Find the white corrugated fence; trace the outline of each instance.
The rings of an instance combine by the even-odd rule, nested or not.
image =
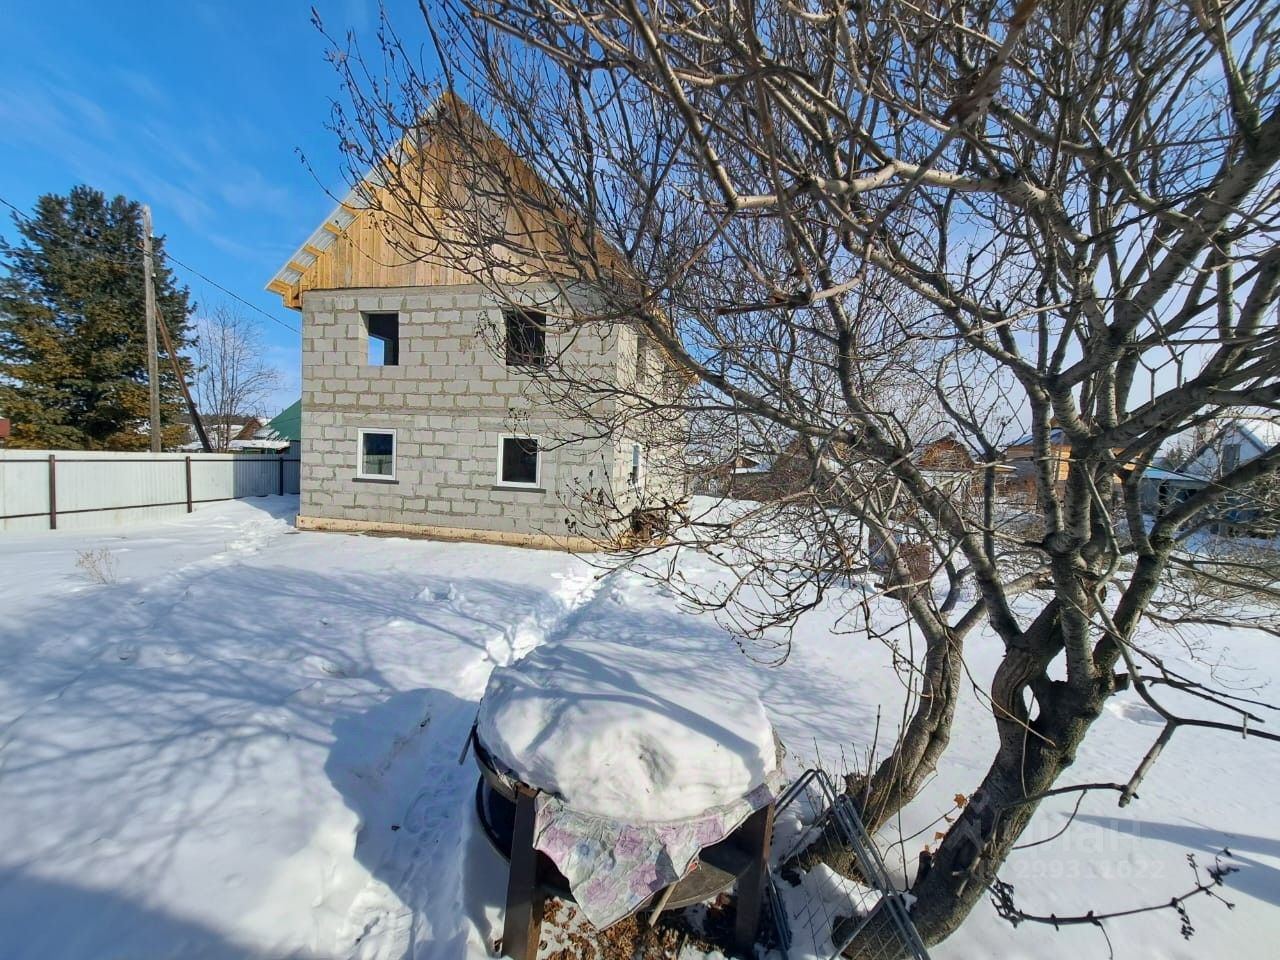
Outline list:
[[[296,454],[128,453],[88,451],[0,450],[0,530],[66,529],[133,523],[188,513],[201,503],[257,496],[299,493],[299,463]]]

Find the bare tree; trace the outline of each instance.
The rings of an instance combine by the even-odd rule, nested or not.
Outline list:
[[[776,501],[729,514],[695,515],[672,486],[649,500],[674,516],[658,570],[688,599],[729,619],[742,633],[769,638],[859,569],[879,569],[881,593],[899,603],[914,649],[896,648],[912,689],[889,750],[848,784],[873,827],[913,799],[947,748],[963,676],[965,639],[981,628],[1004,647],[988,697],[1000,741],[987,772],[912,885],[915,921],[930,943],[948,936],[981,898],[1045,796],[1106,789],[1127,803],[1170,736],[1189,725],[1266,738],[1261,707],[1171,672],[1146,643],[1153,622],[1215,622],[1238,599],[1239,567],[1200,556],[1191,544],[1245,489],[1277,472],[1280,447],[1229,469],[1155,518],[1142,513],[1142,474],[1169,440],[1234,410],[1275,411],[1280,402],[1276,304],[1280,283],[1280,78],[1276,6],[1264,0],[1061,4],[753,3],[642,6],[629,1],[447,0],[426,27],[447,68],[443,86],[420,76],[398,37],[386,27],[377,59],[334,45],[349,100],[334,116],[360,196],[404,257],[460,261],[501,300],[519,304],[521,284],[554,277],[561,291],[545,322],[568,338],[601,334],[652,345],[671,388],[653,391],[553,359],[541,380],[547,399],[593,415],[601,435],[663,428],[670,453],[734,435],[790,451],[808,475]],[[1108,698],[1131,686],[1166,723],[1127,783],[1060,783]],[[961,437],[979,461],[976,483],[956,487],[919,463],[921,446],[942,433]],[[1002,449],[1018,432],[1030,435],[1033,496],[1019,508],[1000,493]],[[722,558],[731,578],[712,592],[681,581],[676,557],[687,548]],[[605,484],[589,498],[605,531],[636,504]],[[1188,568],[1227,588],[1208,606],[1184,591]],[[850,611],[850,633],[875,633],[872,621]],[[1275,632],[1272,615],[1251,624]]]
[[[264,348],[261,333],[254,324],[224,304],[200,318],[196,325],[197,337],[193,353],[196,370],[193,392],[213,448],[221,453],[227,451],[235,438],[234,427],[246,416],[260,416],[273,391],[280,387],[280,372],[263,359]]]

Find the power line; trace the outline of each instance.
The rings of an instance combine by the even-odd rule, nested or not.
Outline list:
[[[300,330],[286,323],[210,278],[195,268],[175,257],[166,250],[161,252],[162,257],[203,280],[229,296],[265,317],[271,321],[295,334],[300,335]]]
[[[159,253],[166,260],[204,281],[240,303],[296,335],[301,335],[299,330],[227,288],[200,271],[164,250]],[[136,267],[136,262],[121,260],[103,253],[100,249],[74,238],[60,237],[42,228],[39,223],[5,198],[0,197],[0,205],[7,207],[28,225],[40,230],[51,240],[73,246],[103,260],[123,266]]]

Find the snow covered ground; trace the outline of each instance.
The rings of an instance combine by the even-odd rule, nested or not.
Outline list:
[[[490,671],[540,645],[593,634],[614,640],[677,635],[722,658],[763,700],[798,769],[818,752],[834,768],[864,751],[880,721],[882,741],[901,705],[901,685],[883,646],[829,633],[845,599],[837,595],[800,624],[792,657],[779,669],[752,664],[712,620],[681,614],[659,588],[627,573],[601,580],[588,563],[562,554],[485,546],[293,531],[294,498],[267,498],[212,506],[180,521],[119,531],[40,533],[0,539],[0,956],[16,958],[480,958],[499,926],[505,867],[470,824],[474,766],[457,761]],[[1239,869],[1223,892],[1235,910],[1199,897],[1187,904],[1198,933],[1184,942],[1172,911],[1107,924],[1116,957],[1274,957],[1280,931],[1280,749],[1198,730],[1177,735],[1129,808],[1091,796],[1066,835],[1017,854],[1004,872],[1031,913],[1115,910],[1164,900],[1192,886],[1186,853],[1207,864],[1225,846]],[[925,799],[903,817],[904,845],[887,849],[889,862],[912,862],[937,828],[927,826],[981,777],[993,735],[978,694],[999,653],[993,640],[978,635],[969,644],[975,688],[962,704],[957,737]],[[1093,928],[1010,927],[985,904],[934,957],[1107,957],[1107,941]],[[1116,702],[1081,753],[1073,780],[1123,780],[1159,730],[1147,708],[1130,697]],[[1253,686],[1280,678],[1278,646],[1240,630],[1191,638],[1232,682]],[[1026,840],[1048,839],[1062,826],[1074,800],[1044,809]],[[105,548],[115,565],[100,584],[76,560]],[[713,578],[711,566],[689,561],[685,576]]]

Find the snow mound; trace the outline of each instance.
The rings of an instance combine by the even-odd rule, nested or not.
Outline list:
[[[638,824],[688,818],[742,797],[776,768],[774,735],[761,702],[724,659],[706,655],[690,643],[621,629],[619,639],[580,635],[540,647],[516,664],[493,670],[479,712],[478,737],[495,760],[522,781],[558,795],[576,811]]]

